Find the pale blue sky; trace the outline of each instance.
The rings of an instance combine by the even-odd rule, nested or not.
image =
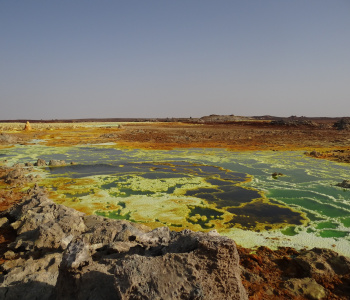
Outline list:
[[[123,0],[61,0],[57,1],[37,0],[1,0],[0,5],[0,98],[1,104],[0,119],[26,119],[136,117],[198,117],[210,114],[301,116],[350,116],[350,0],[292,0],[219,1],[197,0]]]

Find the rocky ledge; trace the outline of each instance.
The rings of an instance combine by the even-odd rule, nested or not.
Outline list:
[[[20,203],[1,214],[0,225],[3,230],[14,230],[16,237],[4,251],[4,261],[0,267],[0,299],[221,299],[248,299],[246,291],[242,284],[238,253],[234,241],[215,232],[203,233],[186,230],[179,232],[172,232],[165,227],[152,230],[145,226],[121,220],[112,220],[97,216],[89,216],[51,201],[39,187],[35,186]]]

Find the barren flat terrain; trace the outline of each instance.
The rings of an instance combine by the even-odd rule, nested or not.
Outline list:
[[[67,123],[31,123],[31,131],[23,131],[24,123],[0,123],[0,132],[10,134],[24,142],[34,139],[46,139],[45,143],[57,146],[93,143],[116,142],[121,145],[129,147],[138,147],[152,149],[192,148],[201,147],[225,148],[235,150],[317,150],[321,151],[332,150],[349,150],[350,140],[350,130],[337,130],[330,121],[310,122],[310,124],[289,123],[281,124],[277,122],[253,120],[249,121],[198,123],[160,122],[127,122],[109,123],[103,122]],[[2,144],[7,144],[3,140]]]

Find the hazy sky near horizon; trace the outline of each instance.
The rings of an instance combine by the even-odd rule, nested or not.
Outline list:
[[[72,0],[49,1],[39,0],[1,0],[0,5],[0,96],[1,102],[0,119],[53,119],[76,118],[147,117],[197,117],[212,114],[299,116],[350,116],[350,0],[295,0],[291,1],[273,0],[236,1],[232,0],[146,0]]]

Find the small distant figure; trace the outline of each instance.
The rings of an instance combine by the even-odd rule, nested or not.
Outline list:
[[[30,125],[29,121],[27,121],[24,128],[25,131],[29,131],[32,130],[31,123]]]

